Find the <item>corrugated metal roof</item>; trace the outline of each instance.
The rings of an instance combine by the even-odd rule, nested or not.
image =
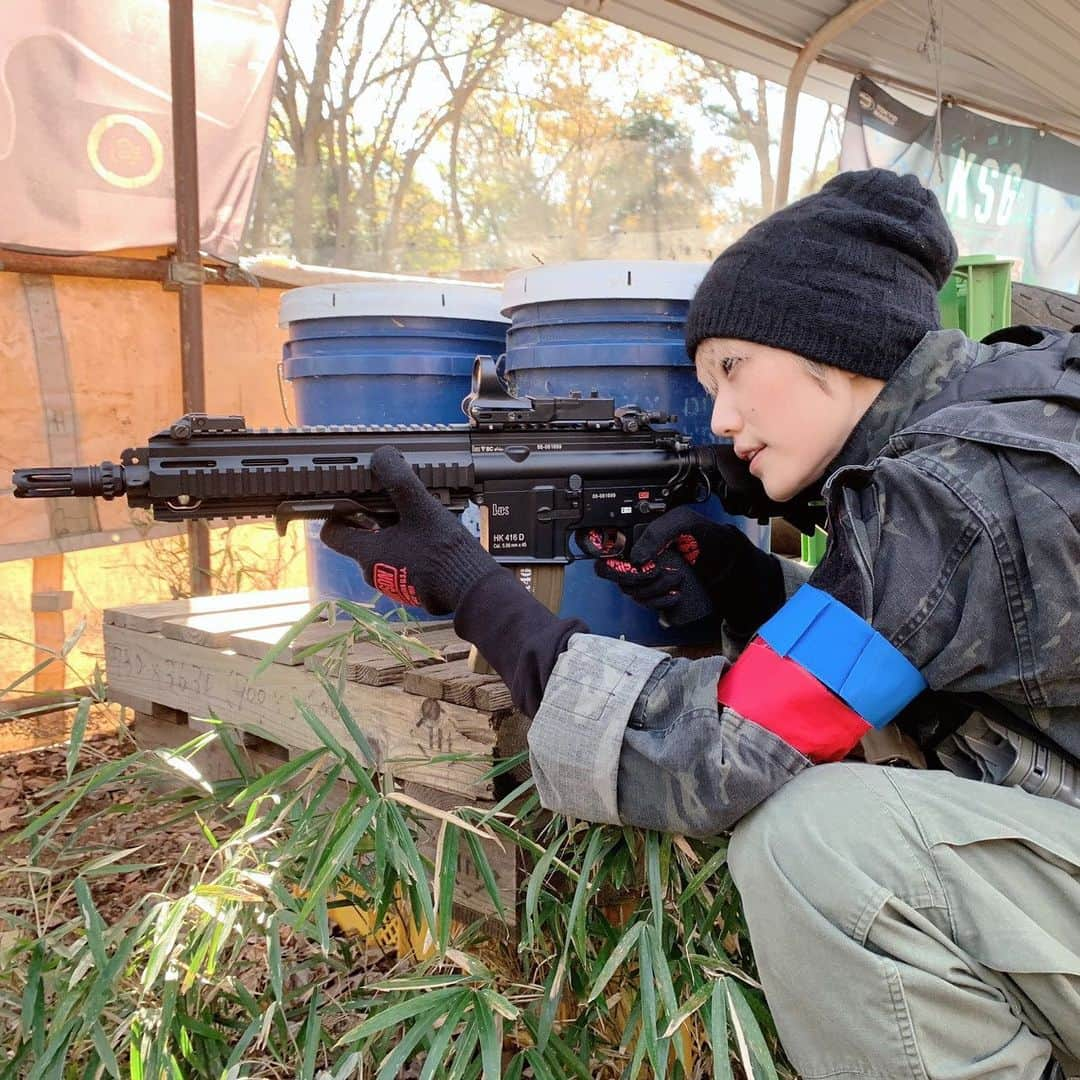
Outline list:
[[[887,0],[826,47],[819,62],[813,63],[803,90],[836,102],[846,102],[851,73],[861,72],[893,86],[934,93],[939,81],[942,94],[969,106],[1080,137],[1080,4],[1073,0]],[[784,83],[799,48],[825,23],[848,6],[845,0],[724,0],[570,0],[566,5]],[[553,0],[506,0],[500,6],[551,21],[559,5]],[[941,17],[937,40],[930,39],[932,11]],[[940,52],[940,73],[933,58]]]

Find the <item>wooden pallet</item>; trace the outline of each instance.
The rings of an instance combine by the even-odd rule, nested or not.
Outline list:
[[[445,623],[418,635],[406,661],[374,643],[354,644],[337,663],[301,658],[302,651],[318,641],[341,635],[350,624],[317,623],[305,630],[264,672],[256,675],[258,664],[308,606],[294,590],[276,593],[251,593],[107,610],[104,631],[108,682],[115,699],[146,715],[163,708],[196,717],[213,717],[295,754],[321,745],[296,705],[302,701],[339,739],[348,740],[348,733],[318,678],[320,666],[336,679],[343,675],[343,700],[371,743],[379,768],[399,778],[471,799],[492,799],[492,783],[481,779],[497,753],[514,750],[500,742],[500,731],[512,710],[508,690],[498,677],[472,673],[463,665],[469,649]],[[477,761],[448,763],[430,760],[444,754],[475,753]]]
[[[300,713],[298,701],[310,708],[341,743],[351,745],[349,733],[320,682],[320,666],[341,686],[343,701],[372,746],[380,771],[413,799],[443,809],[468,804],[485,809],[493,805],[494,785],[482,778],[497,755],[520,750],[526,726],[512,708],[506,687],[496,676],[470,673],[465,659],[470,647],[455,636],[448,623],[433,624],[419,633],[406,661],[374,643],[353,644],[335,664],[300,655],[311,645],[342,634],[352,624],[319,622],[306,629],[258,676],[255,669],[294,622],[310,609],[305,591],[291,590],[270,593],[249,593],[110,609],[104,618],[107,681],[111,699],[134,710],[136,738],[145,746],[179,745],[207,727],[206,718],[214,716],[237,734],[256,767],[269,768],[322,744]],[[463,846],[457,895],[465,910],[487,915],[494,909]],[[514,851],[491,847],[489,853],[505,908],[513,915],[518,875]],[[209,780],[232,774],[225,752],[216,746],[197,759],[197,766]],[[476,760],[445,762],[438,757],[462,753],[474,754]],[[433,854],[438,820],[423,841]]]

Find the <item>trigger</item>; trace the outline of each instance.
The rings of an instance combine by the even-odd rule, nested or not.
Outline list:
[[[589,557],[596,558],[604,558],[621,555],[625,552],[627,545],[626,536],[616,528],[584,528],[578,530],[574,535],[583,552]]]

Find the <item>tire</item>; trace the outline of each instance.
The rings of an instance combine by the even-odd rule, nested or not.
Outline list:
[[[1012,284],[1012,325],[1028,324],[1071,330],[1080,326],[1080,296],[1018,282]]]

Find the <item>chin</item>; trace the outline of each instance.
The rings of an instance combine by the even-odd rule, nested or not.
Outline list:
[[[762,484],[765,491],[769,498],[776,502],[785,502],[797,494],[802,489],[789,483],[771,481],[766,478],[762,478]]]

